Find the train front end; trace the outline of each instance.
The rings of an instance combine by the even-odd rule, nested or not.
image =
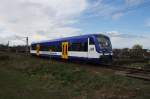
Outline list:
[[[109,37],[108,37],[104,35],[98,35],[94,36],[96,37],[96,42],[98,43],[96,43],[98,54],[99,52],[99,59],[100,63],[107,64],[111,64],[112,62],[112,55],[113,55],[111,42]]]

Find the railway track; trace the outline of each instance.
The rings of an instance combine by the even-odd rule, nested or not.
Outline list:
[[[139,69],[126,67],[118,66],[113,66],[115,67],[111,67],[111,69],[115,69],[117,71],[116,74],[122,75],[135,78],[146,80],[150,81],[150,70]]]
[[[97,65],[89,64],[85,64],[86,66],[85,67],[89,66],[88,67],[95,70],[95,68],[98,73],[99,69],[103,68],[108,69],[114,70],[116,75],[121,75],[134,78],[141,79],[148,81],[150,81],[150,70],[139,69],[133,68],[122,66],[108,65]],[[81,65],[81,63],[79,64],[78,62],[77,64]],[[93,67],[94,65],[94,69]]]
[[[115,74],[120,75],[131,77],[145,80],[150,81],[150,70],[139,69],[126,67],[120,66],[107,66],[109,67],[104,67],[110,69],[117,71],[115,73]]]

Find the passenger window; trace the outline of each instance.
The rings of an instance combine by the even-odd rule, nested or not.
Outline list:
[[[87,42],[84,42],[80,43],[74,43],[70,44],[70,46],[69,50],[72,51],[87,51],[88,50],[88,46]]]
[[[34,43],[31,47],[32,50],[36,50],[36,45]]]
[[[94,40],[95,39],[91,38],[89,40],[89,45],[94,45]]]
[[[41,49],[39,50],[44,51],[49,51],[49,46],[43,45],[40,46]]]
[[[71,51],[80,51],[81,49],[81,43],[72,43],[71,46]]]
[[[83,49],[84,47],[83,51],[88,51],[88,43],[86,42],[84,43],[83,44]]]

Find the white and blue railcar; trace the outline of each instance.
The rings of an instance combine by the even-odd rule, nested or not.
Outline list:
[[[112,61],[112,47],[110,39],[106,36],[101,34],[88,34],[90,35],[86,35],[70,37],[58,39],[46,41],[33,43],[31,44],[30,53],[33,55],[48,57],[60,59],[75,60],[82,60],[94,62],[101,63],[107,63]]]

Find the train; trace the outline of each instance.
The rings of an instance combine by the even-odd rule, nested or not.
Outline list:
[[[78,60],[82,62],[90,62],[103,64],[104,63],[111,63],[112,61],[112,56],[113,54],[112,49],[112,45],[109,37],[103,34],[87,34],[89,35],[84,35],[68,37],[58,39],[50,40],[39,42],[35,42],[31,43],[30,50],[30,54],[38,56],[51,58],[55,59],[72,60]]]

